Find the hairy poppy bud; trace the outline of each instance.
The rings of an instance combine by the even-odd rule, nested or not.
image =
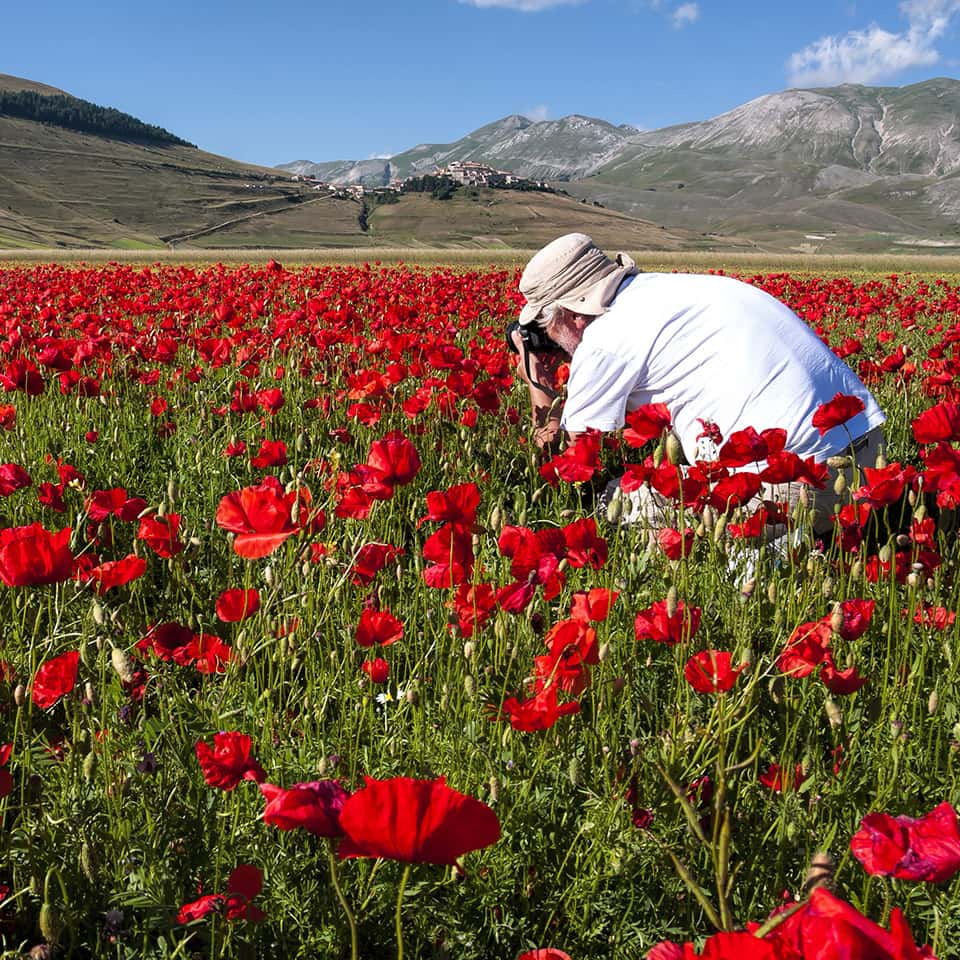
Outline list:
[[[578,758],[574,755],[571,759],[568,765],[568,778],[572,786],[578,786],[581,782],[581,775],[580,766]]]
[[[24,705],[26,698],[26,687],[21,683],[16,685],[13,692],[13,698],[17,707],[21,707]]]
[[[676,613],[678,605],[678,595],[676,586],[672,585],[669,589],[665,600],[666,606],[666,611],[668,618],[672,618]]]
[[[825,702],[825,712],[831,727],[840,727],[843,722],[842,712],[836,702],[832,698],[828,697]]]
[[[467,673],[464,677],[464,690],[468,699],[473,699],[476,691],[476,685],[474,677]]]
[[[668,461],[675,466],[683,461],[683,450],[679,439],[674,432],[667,433],[665,444],[665,450]]]
[[[838,473],[833,484],[833,488],[834,492],[838,497],[843,495],[847,489],[847,481],[844,473]]]
[[[775,581],[771,581],[768,583],[767,594],[767,598],[771,604],[775,604],[778,596],[778,588]]]
[[[935,688],[931,693],[928,700],[928,713],[932,715],[936,714],[939,706],[939,699],[937,690]]]
[[[488,522],[489,526],[493,532],[499,535],[502,529],[504,521],[502,508],[499,504],[495,504],[490,512]]]
[[[95,883],[97,879],[98,858],[95,851],[91,845],[86,841],[82,843],[80,853],[80,863],[83,874],[90,883]]]
[[[92,752],[88,753],[84,759],[83,768],[82,768],[84,780],[88,783],[92,782],[96,771],[97,761],[96,755]]]
[[[463,649],[464,657],[469,660],[473,656],[474,650],[474,645],[470,640],[464,643]]]
[[[118,647],[112,647],[111,652],[111,665],[120,678],[125,683],[132,683],[134,679],[134,669],[133,664],[130,658],[124,650]]]
[[[500,793],[500,785],[499,781],[495,775],[491,775],[489,779],[489,793],[491,802],[495,802],[499,799]]]
[[[609,523],[613,525],[619,524],[623,514],[623,495],[618,485],[606,506],[606,518]]]
[[[94,599],[92,603],[92,616],[95,624],[101,626],[104,624],[105,620],[103,608],[98,600]]]
[[[40,931],[46,942],[52,945],[57,944],[63,929],[63,922],[60,914],[49,901],[45,900],[41,907],[39,918]]]
[[[610,650],[610,646],[608,642],[604,642],[600,647],[598,651],[597,657],[600,662],[604,662],[608,658]]]

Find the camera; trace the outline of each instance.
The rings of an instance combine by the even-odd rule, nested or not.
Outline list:
[[[513,332],[519,330],[525,350],[534,353],[546,353],[557,352],[562,349],[536,324],[521,325],[518,321],[514,321],[505,328],[505,338],[507,346],[514,353],[518,353],[517,348],[513,340]]]

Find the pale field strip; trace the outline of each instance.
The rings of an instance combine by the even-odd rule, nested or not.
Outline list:
[[[536,250],[499,248],[491,250],[437,248],[357,247],[353,248],[276,249],[123,250],[98,248],[52,249],[0,249],[0,267],[24,266],[41,263],[54,263],[73,266],[111,263],[143,265],[263,264],[274,259],[286,267],[373,264],[430,268],[447,267],[466,270],[473,269],[522,267]],[[956,279],[960,273],[960,254],[912,254],[900,256],[889,254],[786,254],[708,251],[671,252],[638,250],[631,252],[642,270],[651,271],[703,272],[709,270],[722,270],[738,274],[780,272],[833,276],[854,274],[878,276],[915,274]]]

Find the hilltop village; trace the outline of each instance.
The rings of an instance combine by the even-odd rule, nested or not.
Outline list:
[[[372,186],[368,185],[335,183],[304,175],[294,175],[293,179],[308,185],[314,190],[327,193],[338,198],[349,198],[360,200],[370,197],[383,199],[409,192],[431,192],[443,198],[459,186],[555,192],[546,181],[530,179],[474,161],[451,161],[447,166],[435,168],[432,172],[393,180],[387,185]]]

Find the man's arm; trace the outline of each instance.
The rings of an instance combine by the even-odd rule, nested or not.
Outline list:
[[[563,443],[564,433],[560,425],[563,408],[563,398],[558,395],[550,396],[539,384],[552,388],[555,383],[556,369],[562,361],[560,353],[544,354],[528,353],[530,372],[528,376],[524,358],[526,349],[517,331],[512,335],[517,348],[517,371],[527,385],[530,397],[535,441],[540,450],[552,454],[558,452]]]

